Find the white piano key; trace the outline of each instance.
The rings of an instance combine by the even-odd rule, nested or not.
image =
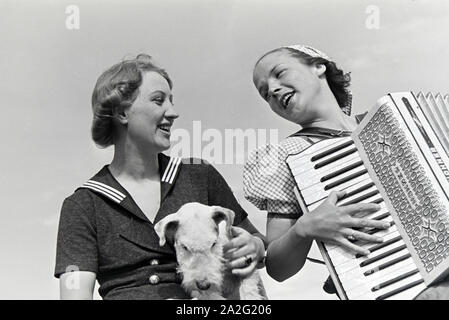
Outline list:
[[[412,258],[407,259],[402,261],[387,268],[366,277],[364,274],[359,274],[358,276],[346,279],[345,288],[349,291],[355,291],[358,286],[358,282],[369,286],[369,291],[372,291],[373,288],[381,284],[386,281],[393,279],[398,276],[406,273],[417,268]]]
[[[422,280],[423,279],[420,273],[417,273],[417,274],[402,280],[391,285],[380,290],[375,292],[375,296],[378,297],[379,297],[394,290],[418,280]]]
[[[375,185],[370,187],[369,188],[362,191],[349,197],[342,200],[337,203],[337,205],[339,205],[343,206],[352,201],[360,197],[375,191],[379,192],[376,186]]]
[[[355,145],[353,144],[351,145],[346,147],[337,151],[337,152],[331,154],[314,162],[310,161],[298,162],[290,162],[290,167],[292,171],[293,173],[293,171],[297,174],[307,171],[312,170],[315,166],[335,157],[344,156],[341,158],[345,158],[353,154],[358,155],[358,152],[356,151],[348,155],[342,156],[346,154],[345,153],[355,149]],[[336,160],[332,162],[327,165],[332,165],[332,163],[334,163],[338,161]]]
[[[319,183],[314,185],[307,188],[304,188],[302,194],[306,197],[313,196],[316,200],[314,201],[319,200],[319,196],[320,196],[331,193],[325,189],[332,183],[336,181],[339,182],[345,177],[343,176],[337,176],[337,177],[330,180],[324,183]],[[348,176],[354,174],[355,174],[365,171],[364,167],[358,167],[356,168],[351,170],[347,172]],[[353,181],[355,178],[352,179],[341,183],[328,190],[332,190],[336,188],[340,190],[342,185],[347,182],[353,182],[349,184],[350,186],[355,185]],[[367,173],[361,173],[363,174],[361,175],[365,174]]]
[[[336,246],[327,252],[332,261],[333,266],[337,266],[352,260],[355,259],[355,253],[338,246]]]
[[[297,155],[290,155],[287,160],[287,162],[296,164],[300,165],[303,163],[311,162],[311,158],[316,155],[326,150],[328,150],[338,145],[341,145],[352,139],[349,137],[342,138],[330,139],[323,140],[311,146]]]
[[[370,178],[368,173],[359,176],[349,181],[343,183],[337,186],[330,189],[328,190],[331,191],[341,191],[362,181],[366,179]],[[317,192],[322,192],[326,191],[324,189],[325,185],[315,185],[311,187],[303,190],[300,190],[302,196],[305,197],[312,195]]]
[[[362,273],[360,277],[349,278],[344,285],[346,291],[355,292],[358,290],[358,292],[362,292],[361,288],[365,287],[366,291],[378,292],[372,289],[385,282],[393,279],[406,273],[417,269],[416,265],[412,259],[408,259],[397,264],[393,265],[389,268],[381,270],[369,276],[364,276]]]
[[[387,257],[383,258],[379,260],[374,263],[364,267],[360,267],[359,264],[355,263],[354,264],[349,262],[335,267],[336,273],[340,275],[351,271],[352,272],[359,272],[363,273],[372,269],[375,269],[385,263],[387,263],[408,253],[409,253],[408,249],[406,248],[400,251],[393,254]]]
[[[340,169],[361,161],[360,157],[356,152],[347,156],[337,160],[329,165],[319,168],[315,168],[315,165],[308,165],[308,170],[301,169],[308,164],[302,164],[300,167],[295,164],[290,165],[295,167],[290,167],[292,174],[300,180],[311,178],[315,181],[320,179],[321,177],[334,172]]]
[[[357,279],[363,279],[363,283],[366,283],[374,281],[380,277],[384,276],[393,271],[402,269],[408,266],[408,265],[412,265],[416,266],[415,263],[411,257],[408,258],[393,265],[385,269],[379,271],[370,275],[366,276],[361,272],[356,273],[352,272],[345,274],[340,275],[339,279],[345,287],[345,284]],[[377,283],[378,284],[381,282]]]
[[[374,296],[378,296],[378,294],[381,290],[391,288],[396,282],[389,285],[382,289],[375,291],[371,291],[374,287],[382,283],[393,279],[406,273],[417,269],[415,264],[411,261],[407,261],[406,260],[407,264],[403,264],[399,267],[392,268],[391,270],[383,270],[377,274],[375,278],[369,279],[366,276],[365,279],[357,278],[350,279],[349,281],[344,284],[345,291],[349,299],[356,299],[361,296],[366,294],[368,292],[373,292]],[[403,281],[399,280],[398,282]]]
[[[372,196],[368,198],[362,200],[357,203],[370,203],[374,202],[378,200],[383,200],[383,199],[380,193],[377,194]],[[345,206],[346,203],[350,201],[343,201],[338,205],[341,206]]]
[[[346,293],[349,299],[357,299],[361,296],[363,296],[368,292],[373,292],[374,299],[384,294],[392,291],[405,285],[417,280],[422,279],[422,276],[418,273],[401,280],[394,283],[386,287],[374,292],[370,289],[374,286],[372,285],[368,286],[364,285],[357,287],[347,291]],[[385,281],[394,278],[394,277],[387,278],[386,277],[381,281]],[[391,274],[397,274],[395,272]],[[405,271],[401,274],[406,273]]]
[[[379,212],[380,211],[364,216],[363,219],[373,219],[377,217],[378,216],[380,216],[385,213],[388,213],[388,211],[383,211]],[[391,215],[388,215],[377,221],[388,222],[390,222],[392,225],[394,221]],[[360,231],[365,232],[368,230],[373,228],[365,228]],[[376,234],[377,236],[377,233]]]
[[[307,205],[312,204],[317,201],[327,198],[329,195],[333,190],[324,190],[324,188],[320,191],[315,193],[307,194],[304,198],[304,194],[303,196],[304,200],[305,200]],[[355,190],[368,184],[373,182],[370,178],[366,178],[354,184],[347,184],[350,185],[343,190],[349,193]],[[353,196],[347,197],[352,199],[357,197],[357,195],[363,194],[360,192],[364,192],[365,191],[361,191]],[[340,189],[338,190],[342,190],[344,189]]]
[[[389,245],[374,252],[368,255],[357,258],[351,259],[340,264],[333,264],[338,273],[341,274],[346,272],[355,268],[362,270],[366,270],[374,268],[391,259],[387,259],[395,254],[393,254],[379,260],[369,264],[363,267],[360,266],[361,263],[369,259],[377,257],[384,253],[402,246],[405,244],[402,240]],[[333,256],[334,252],[331,253],[328,253]]]
[[[421,292],[427,288],[424,282],[420,284],[404,291],[398,294],[392,296],[386,299],[387,300],[412,300],[418,296]]]
[[[304,188],[319,182],[321,178],[327,175],[336,171],[354,164],[361,161],[360,156],[356,153],[354,153],[338,160],[324,167],[316,169],[312,166],[307,170],[305,171],[300,167],[291,168],[292,173],[300,184],[299,188]]]
[[[371,179],[367,173],[365,174],[360,176],[350,181],[346,182],[342,184],[337,187],[331,189],[328,191],[342,191],[347,189],[361,182],[362,181],[370,181],[370,178]],[[307,206],[309,212],[314,210],[322,204],[327,198],[326,196],[326,198],[322,198],[322,199],[308,205]],[[309,195],[305,196],[304,197],[303,191],[301,191],[301,195],[304,199],[304,201],[308,201],[305,199],[308,199]],[[320,192],[324,192],[324,189],[323,191]]]
[[[360,157],[357,153],[354,153],[338,160],[324,167],[319,168],[315,169],[313,166],[311,170],[306,171],[302,171],[298,170],[298,167],[292,169],[292,173],[299,181],[306,180],[311,180],[315,182],[320,180],[321,178],[327,176],[325,175],[331,174],[341,169],[344,169],[350,166],[359,165],[364,165],[362,164],[358,164],[362,161]]]
[[[323,198],[325,199],[322,199],[314,203],[309,205],[308,208],[309,212],[312,212],[314,210],[326,200],[328,198]]]
[[[359,152],[357,152],[355,144],[351,144],[324,157],[320,158],[320,159],[313,162],[314,165],[317,164],[323,163],[333,159],[336,157],[342,156],[342,155],[355,149],[355,153],[357,154]],[[329,164],[333,163],[334,162],[330,162]]]

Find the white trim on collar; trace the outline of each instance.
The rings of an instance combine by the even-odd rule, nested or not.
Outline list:
[[[125,195],[119,191],[107,185],[94,180],[90,180],[86,182],[81,186],[84,188],[90,189],[99,193],[109,198],[115,202],[118,203],[122,202],[126,196],[127,195]]]
[[[161,181],[165,181],[166,177],[171,166],[172,162],[174,158],[172,157],[170,157],[170,159],[165,170],[161,179]]]
[[[172,184],[180,165],[182,159],[178,157],[171,157],[162,177],[161,181],[164,182]]]

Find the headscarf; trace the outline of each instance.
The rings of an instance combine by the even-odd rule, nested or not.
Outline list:
[[[287,48],[301,53],[309,56],[313,58],[321,58],[327,61],[336,63],[330,57],[321,51],[310,46],[304,45],[293,45],[289,46],[285,46],[282,48]],[[348,96],[347,103],[343,106],[341,106],[342,111],[349,116],[351,112],[352,102],[352,93],[349,88],[345,88],[346,95]]]

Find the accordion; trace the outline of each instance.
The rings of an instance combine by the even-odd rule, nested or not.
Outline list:
[[[382,209],[363,217],[390,222],[390,227],[384,230],[368,228],[362,231],[382,237],[384,242],[377,244],[358,241],[354,243],[369,250],[369,256],[359,256],[335,244],[318,242],[318,246],[339,294],[340,298],[373,300],[394,299],[413,299],[426,288],[449,274],[449,96],[408,92],[388,94],[377,101],[350,137],[321,140],[300,153],[289,155],[286,161],[296,183],[295,194],[305,215],[320,205],[333,190],[346,190],[345,196],[338,201],[337,206],[359,203],[378,203]]]

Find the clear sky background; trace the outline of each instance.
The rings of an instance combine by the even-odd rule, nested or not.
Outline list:
[[[2,207],[2,221],[0,225],[0,299],[55,299],[59,297],[58,282],[53,276],[57,227],[62,200],[112,158],[112,149],[99,150],[90,140],[90,97],[96,79],[105,68],[123,59],[144,52],[154,56],[168,71],[174,82],[175,105],[181,116],[175,123],[175,127],[192,131],[192,121],[200,121],[203,131],[207,129],[278,129],[279,137],[285,137],[299,128],[275,116],[258,95],[252,83],[252,66],[263,53],[278,46],[302,43],[317,47],[333,57],[341,68],[352,73],[355,114],[367,110],[379,98],[389,92],[415,90],[449,92],[448,80],[449,64],[449,1],[445,0],[275,0],[209,0],[47,1],[0,0],[0,94],[3,119],[0,128],[2,143],[0,192]],[[328,275],[325,267],[308,263],[300,273],[282,284],[263,276],[270,299],[335,299],[321,291],[322,284]],[[242,165],[217,165],[217,168],[225,177],[253,222],[265,233],[265,215],[243,199],[242,188]],[[66,7],[71,3],[80,8],[80,30],[66,29]],[[379,10],[379,29],[366,28],[370,15],[366,10],[371,4]],[[318,259],[320,253],[314,247],[310,255]]]

